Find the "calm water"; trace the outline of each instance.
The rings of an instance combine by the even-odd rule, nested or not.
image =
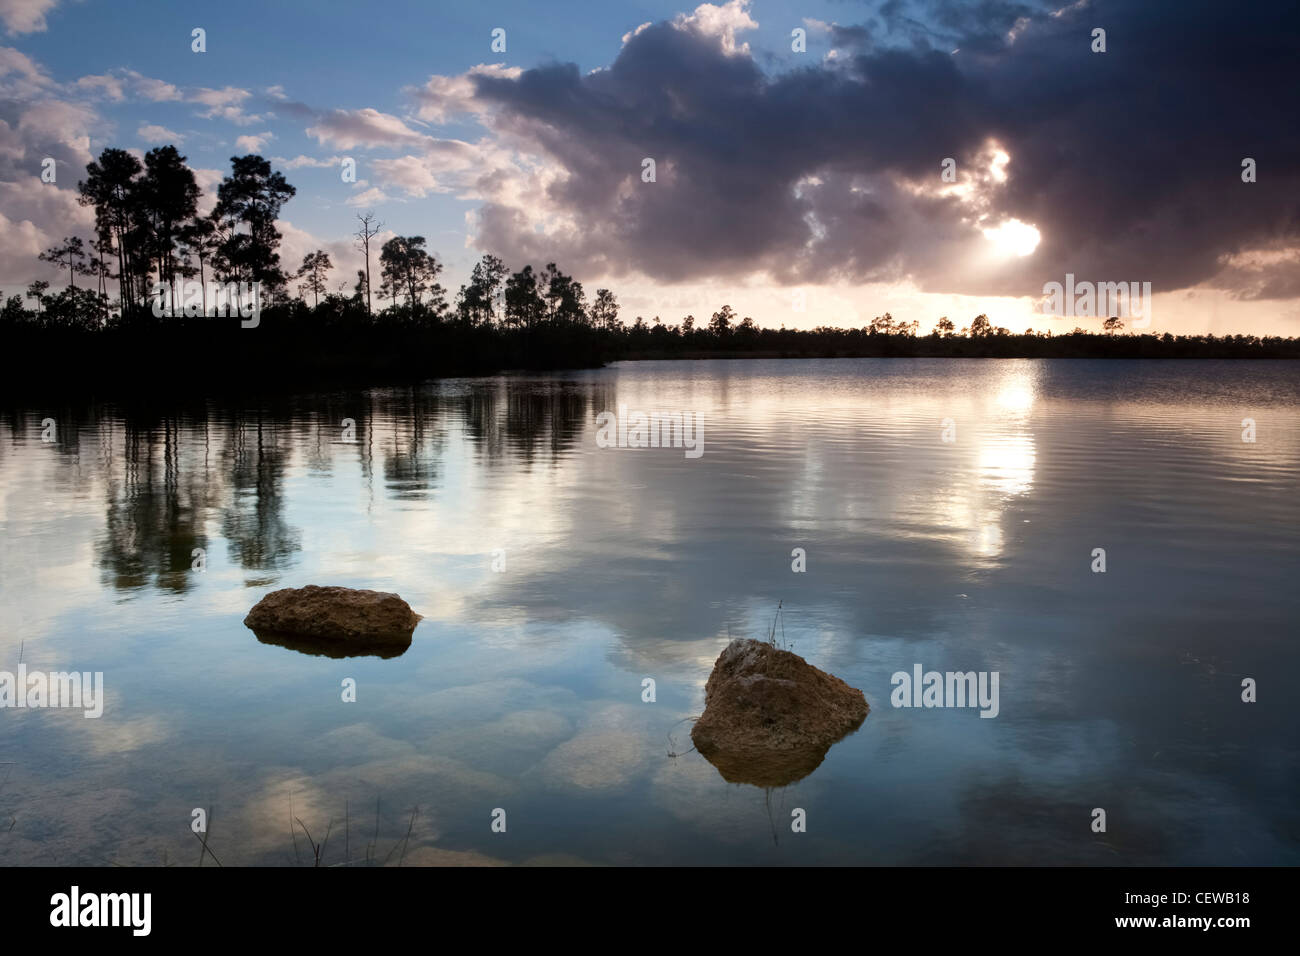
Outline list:
[[[291,864],[312,858],[296,816],[325,847],[324,864],[371,859],[406,862],[1243,864],[1300,862],[1296,623],[1300,618],[1300,367],[1281,363],[891,360],[630,363],[588,373],[446,381],[417,388],[309,395],[264,404],[207,403],[8,408],[0,418],[0,670],[103,671],[107,704],[99,720],[68,710],[0,709],[0,865],[197,863],[191,809],[210,810],[210,845],[223,864]],[[792,650],[865,691],[872,713],[809,777],[779,790],[728,783],[690,746],[688,718],[702,712],[705,680],[728,636],[766,636],[779,600]],[[398,591],[424,618],[400,657],[335,659],[259,642],[241,620],[265,592],[314,582]],[[703,412],[705,452],[597,448],[595,415],[618,406]],[[891,674],[924,669],[999,672],[1001,712],[891,707]],[[1241,702],[1244,677],[1258,680],[1258,703]],[[792,548],[806,549],[807,572],[791,572]],[[790,832],[793,809],[807,811],[807,833]],[[1091,572],[1094,548],[1106,549],[1107,573]],[[491,832],[493,809],[506,809],[506,833]],[[1106,833],[1090,830],[1095,807],[1107,811]],[[344,678],[356,679],[357,701],[341,701]],[[1242,418],[1255,419],[1257,441],[1242,441]],[[656,680],[656,702],[642,702],[643,678]],[[56,419],[55,442],[42,442],[43,418]],[[941,441],[942,420],[955,423],[956,441]]]

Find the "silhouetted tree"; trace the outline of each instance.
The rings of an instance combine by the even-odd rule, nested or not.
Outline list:
[[[618,314],[619,310],[616,298],[608,288],[597,289],[596,299],[591,308],[591,317],[592,323],[595,327],[609,331],[615,330],[618,320]]]
[[[441,294],[441,287],[436,285],[436,280],[443,268],[436,258],[424,250],[425,240],[422,236],[401,237],[397,236],[385,242],[380,252],[381,275],[396,295],[399,291],[406,294],[408,305],[416,308],[420,307],[422,295],[435,286]]]
[[[376,220],[372,212],[368,212],[364,214],[357,214],[360,225],[354,237],[358,246],[363,252],[365,259],[365,267],[363,272],[365,289],[365,297],[367,313],[371,315],[370,252],[370,244],[384,224]]]
[[[398,296],[402,290],[399,284],[387,277],[382,276],[381,272],[381,281],[377,291],[377,296],[381,301],[381,309],[382,307],[382,301],[387,297],[390,302],[390,308],[396,310]]]
[[[144,176],[134,185],[132,211],[141,249],[147,259],[155,263],[159,282],[174,283],[175,261],[178,243],[183,239],[185,225],[194,218],[200,192],[193,173],[185,164],[185,158],[171,145],[151,149],[145,156]]]
[[[272,294],[284,285],[285,278],[279,267],[280,258],[278,251],[281,235],[275,226],[281,208],[297,191],[279,172],[272,172],[271,163],[254,153],[241,157],[231,157],[232,171],[218,187],[218,201],[213,213],[214,220],[221,224],[222,234],[216,262],[228,278],[259,283]]]
[[[319,307],[319,296],[326,291],[326,276],[333,266],[328,253],[323,250],[317,250],[307,254],[295,276],[303,280],[300,290],[304,289],[314,295],[314,307]]]
[[[219,246],[217,225],[211,217],[197,217],[182,228],[180,241],[198,261],[198,273],[202,290],[203,315],[207,317],[205,263],[218,251]]]
[[[581,284],[561,271],[554,262],[550,262],[539,278],[539,291],[546,302],[546,314],[549,321],[556,323],[580,323],[586,321],[586,309],[585,294]]]
[[[133,213],[136,180],[144,169],[138,159],[124,150],[109,148],[103,151],[98,160],[87,164],[87,179],[78,183],[78,201],[84,206],[94,206],[97,234],[101,242],[111,245],[116,253],[118,264],[119,297],[123,311],[139,302],[133,279],[137,271],[133,263],[135,251],[130,245],[135,225]]]
[[[504,311],[498,316],[496,308],[496,300],[509,273],[504,263],[496,256],[485,254],[473,269],[469,282],[462,286],[458,295],[457,312],[462,322],[472,325],[482,323],[491,324],[494,319],[504,322]]]
[[[23,301],[21,295],[11,295],[4,303],[3,307],[0,311],[0,326],[11,327],[25,323],[27,319],[27,313],[23,306]]]
[[[89,289],[68,287],[55,295],[45,297],[44,323],[46,327],[86,330],[98,329],[103,323],[107,314],[107,300]]]
[[[87,265],[84,269],[84,274],[96,279],[98,292],[102,296],[107,296],[107,283],[112,276],[112,272],[108,265],[106,257],[112,255],[114,251],[111,237],[98,236],[90,243],[95,256],[90,258]]]
[[[49,283],[43,280],[37,280],[30,284],[27,289],[27,295],[35,299],[37,303],[37,314],[40,315],[42,310],[45,294],[49,288]]]
[[[869,327],[871,332],[881,334],[892,334],[895,330],[895,323],[891,313],[887,312],[884,315],[875,317]]]
[[[538,277],[538,290],[545,302],[545,311],[547,319],[553,322],[585,322],[585,296],[581,284],[562,272],[552,261]]]
[[[75,273],[82,270],[86,256],[83,240],[79,237],[68,237],[63,240],[61,244],[54,246],[39,254],[37,259],[67,268],[69,273],[69,288],[75,288]]]
[[[720,338],[725,337],[730,331],[736,317],[734,310],[728,305],[724,305],[721,309],[713,314],[709,323],[709,331]]]
[[[531,265],[526,265],[521,271],[512,275],[506,282],[505,301],[507,321],[514,325],[531,328],[540,320],[545,310],[545,303],[538,291],[537,278],[534,274]]]

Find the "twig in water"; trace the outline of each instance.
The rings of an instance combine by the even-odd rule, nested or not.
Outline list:
[[[321,846],[316,844],[309,831],[300,819],[295,818],[298,824],[304,831],[314,854],[314,866],[319,867],[321,856]]]
[[[301,861],[296,840],[296,833],[293,827],[294,816],[292,806],[292,798],[293,794],[291,790],[289,797],[290,832],[295,854],[295,863],[300,864]]]
[[[376,802],[376,809],[375,828],[374,835],[371,842],[367,848],[367,864],[372,863],[372,852],[377,844],[380,820],[380,797],[377,793]]]
[[[324,856],[325,850],[328,844],[328,840],[332,829],[332,817],[328,822],[326,835],[321,845],[320,852],[317,856],[317,865],[319,865],[319,860]]]
[[[675,751],[676,744],[670,731],[666,736],[669,744],[668,757],[673,758],[686,755],[697,750],[693,745],[690,750],[679,753]],[[673,725],[675,727],[688,720],[698,720],[698,717],[688,716],[689,717],[683,718]]]
[[[418,804],[413,810],[406,835],[403,841],[400,845],[402,846],[402,853],[399,859],[399,866],[401,865],[401,861],[404,857],[406,850],[406,844],[409,838],[418,810]],[[392,853],[398,848],[396,843],[386,856],[383,865],[387,865]]]
[[[201,852],[199,864],[200,868],[203,864],[203,856],[205,852],[212,857],[219,867],[224,867],[207,844],[206,834],[201,836],[195,832],[196,837],[201,842]]]
[[[418,813],[418,804],[413,811],[411,819],[408,825],[408,830],[404,839],[403,844],[402,852],[399,858],[399,868],[403,864],[407,846],[414,822]]]
[[[197,865],[202,868],[205,852],[212,857],[219,867],[222,866],[208,845],[208,839],[214,815],[214,808],[208,812],[207,819],[207,825],[202,835],[195,833],[195,836],[200,840],[201,846],[200,858]]]
[[[3,779],[0,779],[0,792],[4,789],[12,772],[12,768],[16,766],[16,762],[0,762],[0,768],[6,768]],[[13,831],[12,830],[16,824],[16,816],[12,817],[9,825],[5,832],[6,834]]]

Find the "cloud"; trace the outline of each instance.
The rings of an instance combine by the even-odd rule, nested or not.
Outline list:
[[[203,118],[226,120],[237,125],[250,125],[263,121],[264,117],[257,114],[245,114],[243,105],[253,94],[248,90],[232,87],[226,87],[221,89],[199,88],[191,92],[185,97],[188,101],[209,107],[198,114]]]
[[[250,91],[232,87],[227,87],[220,89],[200,88],[193,92],[189,97],[192,102],[200,103],[212,107],[222,107],[242,103],[252,95]]]
[[[108,74],[101,75],[90,75],[79,78],[71,85],[75,91],[117,102],[124,101],[126,94],[125,85],[121,77]]]
[[[286,170],[293,170],[301,168],[326,168],[340,166],[344,157],[336,156],[317,158],[300,154],[294,158],[288,159],[281,157],[273,157],[272,160],[275,165]]]
[[[62,98],[60,88],[50,78],[45,68],[22,52],[0,46],[0,285],[8,292],[39,277],[59,283],[58,269],[35,260],[38,254],[67,235],[88,235],[93,224],[93,211],[78,204],[76,185],[91,157],[91,141],[101,141],[107,128],[93,108],[83,102]],[[41,175],[46,160],[54,160],[55,182],[42,182]]]
[[[507,67],[503,64],[478,64],[464,74],[456,76],[432,76],[422,88],[407,87],[406,92],[416,104],[416,116],[421,120],[439,125],[446,123],[458,116],[483,113],[489,108],[489,104],[476,96],[476,79],[481,78],[491,78],[513,80],[518,79],[524,71],[518,67]]]
[[[104,74],[82,76],[69,86],[70,91],[79,94],[120,102],[130,99],[139,99],[151,102],[181,101],[184,97],[179,88],[167,82],[146,76],[130,69],[116,69]]]
[[[380,187],[372,186],[355,194],[346,200],[346,205],[359,208],[376,206],[391,201],[392,197],[388,196]],[[356,185],[366,185],[362,181]]]
[[[198,212],[200,216],[209,214],[215,206],[217,201],[217,190],[225,175],[221,170],[195,167],[191,166],[201,193],[198,204]]]
[[[711,6],[630,33],[610,67],[583,75],[575,64],[552,63],[511,76],[476,72],[430,80],[414,97],[423,120],[471,112],[490,130],[490,145],[513,160],[479,179],[485,201],[474,217],[476,245],[513,261],[560,260],[581,273],[639,276],[671,282],[764,275],[785,283],[910,282],[923,292],[1027,296],[1068,272],[1096,280],[1150,281],[1159,293],[1214,280],[1237,283],[1242,294],[1275,294],[1292,287],[1277,276],[1294,268],[1289,256],[1258,264],[1259,276],[1225,265],[1225,258],[1272,241],[1289,250],[1300,246],[1300,134],[1276,86],[1294,71],[1294,50],[1284,38],[1300,33],[1300,9],[1283,1],[1260,4],[1248,18],[1208,2],[1184,5],[1173,30],[1166,11],[1106,0],[1056,11],[1015,3],[899,3],[883,5],[871,44],[867,27],[839,27],[841,42],[860,41],[837,58],[768,75],[736,35],[753,27],[745,2]],[[1042,240],[1030,255],[999,255],[997,237],[1012,220],[1038,230]],[[387,171],[417,190],[442,181],[396,160]],[[1111,52],[1090,52],[1091,26],[1108,24]],[[1259,183],[1242,183],[1239,164],[1248,155],[1260,163]],[[941,161],[955,158],[958,182],[941,181]],[[641,182],[642,160],[656,160],[656,183]]]
[[[243,152],[260,154],[271,139],[275,138],[273,133],[268,131],[258,134],[240,135],[235,142],[236,149]]]
[[[349,291],[355,278],[355,269],[360,263],[360,254],[355,248],[351,239],[323,239],[287,220],[278,220],[276,226],[282,235],[281,248],[281,262],[287,273],[296,270],[308,253],[318,250],[324,250],[329,254],[333,267],[327,275],[326,284],[331,292],[338,291],[340,284]],[[291,287],[297,283],[291,280]]]
[[[137,136],[150,143],[171,144],[178,144],[184,141],[184,136],[162,126],[151,124],[140,126],[137,130]]]
[[[1232,290],[1235,298],[1247,300],[1291,299],[1300,298],[1300,244],[1276,241],[1220,257],[1222,269],[1218,277],[1223,287]]]
[[[648,21],[641,24],[633,30],[623,35],[622,42],[624,45],[633,37],[637,35],[646,29],[654,25],[652,21]]]
[[[93,111],[80,104],[52,99],[43,99],[21,107],[17,125],[18,140],[22,141],[25,164],[35,168],[46,157],[54,158],[60,167],[69,166],[80,172],[91,158],[90,147],[91,131],[99,125],[99,119]]]
[[[750,54],[748,43],[736,45],[736,34],[741,31],[757,29],[758,24],[749,15],[748,9],[750,0],[730,0],[724,5],[700,4],[691,15],[678,14],[673,23],[677,29],[695,32],[703,36],[715,37],[719,40],[722,52],[727,55]],[[633,36],[642,31],[640,27]]]
[[[177,101],[183,98],[181,91],[173,84],[153,78],[148,77],[131,70],[127,70],[123,73],[140,96],[153,102]]]
[[[52,80],[42,66],[20,51],[10,47],[0,47],[0,97],[9,98],[26,98],[49,90],[53,85]]]
[[[74,188],[63,188],[43,182],[35,175],[19,175],[12,179],[0,176],[0,286],[7,296],[37,278],[57,281],[63,276],[60,271],[37,261],[37,255],[65,236],[86,234],[93,228],[93,211],[79,205]]]
[[[865,25],[855,25],[845,26],[835,22],[830,23],[812,18],[804,18],[802,22],[812,32],[829,38],[832,48],[829,55],[834,57],[840,49],[849,48],[867,49],[871,44],[871,28]]]
[[[47,27],[45,16],[57,5],[57,0],[0,0],[0,17],[10,34],[19,34],[45,31]]]
[[[491,161],[479,147],[457,140],[430,140],[422,154],[405,156],[389,160],[375,160],[370,163],[382,183],[399,187],[411,196],[422,197],[430,193],[445,193],[457,190],[471,190],[479,175]]]
[[[401,118],[370,108],[353,110],[331,110],[320,115],[314,125],[306,129],[307,134],[315,138],[322,144],[344,149],[410,145],[428,142],[432,137],[413,130]]]
[[[1202,0],[1181,6],[1176,24],[1165,11],[1117,1],[887,0],[848,24],[805,18],[812,53],[793,54],[780,27],[773,53],[759,49],[751,3],[729,0],[609,36],[610,63],[589,73],[565,62],[530,69],[486,63],[403,90],[408,107],[320,110],[289,98],[284,88],[183,87],[121,67],[58,83],[29,54],[0,45],[0,182],[31,184],[46,156],[55,159],[60,179],[45,191],[72,190],[92,152],[116,141],[107,114],[125,103],[190,103],[204,117],[250,128],[234,139],[238,150],[263,152],[288,121],[333,155],[274,160],[281,169],[337,168],[346,153],[377,149],[384,158],[364,158],[347,204],[358,207],[446,194],[477,204],[467,215],[472,245],[516,263],[558,261],[577,274],[622,280],[619,288],[699,287],[776,290],[793,286],[909,289],[918,296],[1038,297],[1044,283],[1065,277],[1151,281],[1157,294],[1209,284],[1241,303],[1300,297],[1300,133],[1275,92],[1294,71],[1291,38],[1300,30],[1296,6],[1265,0],[1244,17]],[[6,249],[26,249],[57,238],[75,225],[62,202],[5,209]],[[146,142],[182,141],[144,109],[122,124]],[[55,4],[0,1],[0,20],[34,26]],[[1110,52],[1090,53],[1090,31],[1097,22],[1107,26]],[[1258,161],[1259,182],[1242,183],[1239,164],[1247,156]],[[940,180],[941,160],[955,159],[956,182]],[[640,179],[645,158],[655,159],[656,183]]]
[[[406,156],[393,160],[378,160],[373,163],[377,173],[385,182],[398,186],[413,196],[422,197],[431,192],[447,192],[449,188],[440,183],[430,168],[418,156]]]

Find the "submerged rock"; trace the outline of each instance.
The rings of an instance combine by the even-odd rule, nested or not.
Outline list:
[[[869,709],[862,692],[813,666],[794,653],[757,640],[737,638],[722,651],[706,684],[706,711],[695,724],[690,735],[696,747],[728,781],[767,787],[788,785],[812,772],[821,762],[830,746],[862,725]]]
[[[338,657],[375,653],[381,656],[397,656],[409,646],[418,616],[402,598],[392,593],[332,586],[309,586],[298,589],[288,588],[267,593],[251,610],[243,622],[265,643],[272,643],[309,653]]]

